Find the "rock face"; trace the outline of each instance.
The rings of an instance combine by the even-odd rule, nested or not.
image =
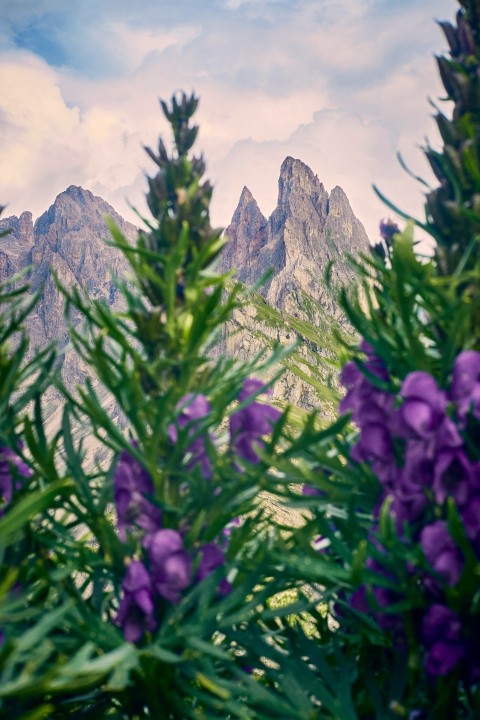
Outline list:
[[[328,319],[334,317],[343,322],[343,317],[330,290],[325,285],[324,274],[330,262],[334,262],[331,277],[333,288],[354,282],[354,275],[346,260],[347,253],[354,256],[368,252],[369,243],[364,228],[352,212],[347,198],[341,187],[335,187],[329,194],[314,173],[300,160],[287,157],[281,166],[277,207],[267,221],[249,190],[244,188],[231,223],[226,231],[228,242],[220,262],[220,270],[235,269],[238,279],[248,286],[254,285],[270,268],[274,273],[260,291],[268,304],[295,318],[306,318],[325,330],[325,337],[331,332]],[[0,231],[10,228],[12,233],[0,239],[0,283],[27,266],[31,267],[28,277],[33,292],[42,288],[41,298],[28,322],[32,352],[56,339],[61,349],[66,347],[68,340],[63,297],[55,285],[52,271],[66,288],[76,285],[86,289],[91,298],[104,298],[109,304],[119,307],[114,278],[126,274],[127,263],[119,252],[104,243],[109,236],[104,215],[110,215],[125,236],[132,241],[138,230],[120,217],[110,205],[87,190],[72,186],[57,197],[54,203],[33,225],[31,212],[0,220]],[[251,357],[262,347],[263,341],[254,335],[260,321],[254,308],[249,307],[237,312],[224,340],[223,349],[232,356]],[[274,389],[277,397],[305,407],[318,404],[318,400],[290,373]],[[62,379],[71,390],[84,380],[86,371],[76,353],[66,352],[60,358]],[[266,337],[283,342],[291,342],[295,336],[284,330],[270,328]],[[55,410],[56,398],[53,390],[50,396],[51,413]],[[71,318],[74,324],[82,322],[74,313]],[[305,311],[305,299],[314,299]],[[314,347],[313,351],[323,352],[323,348]]]
[[[40,300],[28,321],[28,328],[32,352],[57,339],[61,350],[68,342],[67,324],[64,315],[64,300],[54,281],[53,272],[63,286],[69,289],[76,285],[86,289],[91,298],[103,298],[113,306],[117,303],[114,277],[125,275],[127,264],[120,252],[104,244],[109,235],[104,216],[110,215],[124,234],[132,241],[138,231],[133,225],[125,221],[102,199],[79,187],[71,186],[57,197],[52,206],[33,225],[31,213],[25,212],[18,218],[14,216],[0,220],[0,230],[11,229],[11,233],[0,239],[0,282],[27,266],[32,266],[28,277],[32,293],[43,288]],[[68,352],[60,357],[62,378],[70,389],[85,378],[85,371],[80,360],[76,354]],[[81,321],[74,313],[71,318],[74,324]]]
[[[10,227],[11,233],[7,236],[0,238],[0,284],[17,272],[24,268],[28,263],[28,257],[34,242],[34,232],[31,212],[23,212],[19,218],[13,216],[0,221],[0,232]]]
[[[270,305],[287,310],[290,295],[297,295],[300,289],[322,303],[328,300],[323,279],[328,264],[333,261],[332,279],[334,287],[349,283],[354,275],[347,261],[347,254],[355,256],[368,252],[369,242],[362,224],[354,215],[344,191],[336,186],[329,194],[312,170],[298,159],[287,157],[281,166],[277,206],[268,220],[262,214],[249,190],[244,188],[231,223],[226,231],[229,241],[222,257],[221,269],[237,268],[237,279],[251,286],[271,267],[274,275],[261,291]]]
[[[319,326],[325,326],[328,335],[328,317],[346,326],[345,319],[324,279],[328,266],[332,263],[330,279],[333,290],[356,282],[354,273],[346,256],[358,257],[362,254],[368,254],[369,242],[363,226],[353,213],[346,195],[340,187],[335,187],[329,194],[312,170],[298,159],[287,157],[281,166],[277,206],[268,220],[262,214],[250,191],[245,186],[232,220],[226,232],[229,241],[222,256],[220,265],[222,270],[236,268],[236,278],[250,287],[270,269],[274,270],[272,276],[260,291],[268,304],[294,317],[308,320]],[[224,348],[231,356],[252,357],[261,349],[261,341],[255,337],[259,321],[256,311],[250,307],[236,312],[233,325],[228,329],[224,339]],[[275,396],[308,408],[319,403],[316,395],[289,372],[275,389]],[[266,333],[267,337],[284,343],[292,340],[291,334],[270,328]]]

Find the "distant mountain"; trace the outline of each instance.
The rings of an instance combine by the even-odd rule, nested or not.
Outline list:
[[[244,187],[231,223],[226,231],[228,242],[221,259],[221,269],[235,268],[237,279],[252,287],[268,269],[273,268],[272,278],[259,290],[267,304],[237,311],[224,339],[224,348],[229,355],[245,357],[254,356],[266,341],[292,342],[297,336],[304,341],[295,357],[297,364],[296,376],[288,372],[275,389],[275,396],[306,408],[316,406],[329,397],[322,386],[329,381],[330,372],[328,362],[334,342],[333,329],[351,331],[335,298],[335,291],[344,286],[349,287],[356,284],[356,276],[348,260],[348,255],[358,259],[369,252],[369,241],[363,226],[354,214],[344,191],[338,185],[329,193],[311,169],[298,159],[287,157],[281,165],[277,206],[267,221],[249,189]],[[330,289],[325,282],[325,272],[331,262]],[[270,312],[269,307],[282,311],[280,317]],[[304,375],[313,380],[311,384],[300,381]],[[309,322],[318,330],[313,336]]]
[[[281,165],[277,206],[268,220],[263,215],[250,191],[244,187],[232,220],[226,232],[229,241],[223,253],[221,264],[223,269],[236,268],[238,279],[251,286],[271,267],[274,271],[273,276],[262,292],[271,305],[288,310],[290,294],[296,295],[299,289],[308,293],[320,302],[328,302],[323,281],[323,276],[330,261],[334,261],[333,281],[336,286],[347,284],[354,279],[354,274],[347,261],[347,255],[357,256],[368,251],[369,243],[364,227],[354,215],[345,192],[338,185],[329,194],[312,170],[300,160],[288,156]],[[296,310],[295,302],[290,309]]]
[[[67,289],[76,284],[87,290],[91,297],[97,298],[101,297],[114,306],[118,302],[114,278],[125,274],[127,265],[122,255],[116,250],[104,244],[109,235],[104,216],[110,215],[127,237],[133,240],[137,232],[135,226],[127,222],[105,201],[80,187],[70,186],[67,190],[58,195],[52,206],[33,223],[31,213],[23,212],[19,218],[12,216],[0,220],[0,230],[11,229],[11,233],[0,239],[0,283],[27,266],[33,266],[27,277],[30,283],[32,293],[43,287],[40,300],[29,318],[27,327],[31,342],[31,352],[53,340],[57,340],[61,350],[68,342],[67,324],[65,319],[63,297],[55,285],[53,272]],[[86,372],[81,360],[75,353],[69,352],[61,357],[59,369],[66,384],[70,389],[83,382]],[[47,394],[47,416],[53,416],[59,400],[54,390]],[[80,318],[74,312],[71,317],[74,324],[80,322]]]
[[[313,320],[328,335],[330,318],[334,317],[343,323],[343,317],[323,279],[328,263],[333,259],[332,283],[334,287],[354,282],[354,275],[346,260],[347,253],[355,256],[368,251],[369,244],[364,228],[354,215],[344,192],[338,186],[328,193],[316,175],[300,160],[287,157],[281,166],[277,207],[267,221],[249,190],[244,188],[231,223],[226,231],[228,242],[221,259],[220,269],[235,268],[238,279],[251,286],[269,269],[273,267],[273,276],[261,291],[268,306],[279,308],[286,317]],[[0,220],[0,230],[11,228],[11,234],[0,239],[0,282],[27,266],[32,266],[29,278],[32,292],[43,287],[42,296],[27,325],[33,350],[55,339],[62,349],[68,343],[67,326],[63,311],[63,299],[54,282],[52,271],[67,288],[77,284],[86,289],[91,297],[104,299],[115,307],[119,306],[114,278],[125,275],[127,263],[119,252],[105,244],[108,233],[104,216],[110,215],[127,238],[133,240],[138,231],[102,199],[79,187],[71,186],[57,197],[51,207],[33,224],[31,213],[27,212]],[[243,331],[225,338],[224,348],[230,353],[249,357],[260,345],[261,339],[254,335],[269,314],[248,310],[236,314],[230,329],[243,325]],[[299,380],[288,375],[277,389],[277,396],[305,406],[314,405],[311,395],[305,393]],[[70,389],[84,380],[86,370],[75,353],[67,352],[61,361],[62,378]],[[294,327],[291,333],[270,324],[266,337],[288,343],[302,330]],[[55,410],[57,399],[54,392],[49,394],[51,414]],[[74,325],[82,319],[72,314]]]

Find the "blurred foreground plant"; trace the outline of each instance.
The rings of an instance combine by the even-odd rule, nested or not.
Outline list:
[[[355,712],[324,717],[391,718],[476,718],[480,716],[480,460],[480,337],[479,332],[480,280],[478,195],[480,188],[476,165],[480,156],[478,89],[480,18],[478,1],[462,0],[456,26],[441,22],[450,46],[450,57],[439,57],[440,72],[450,101],[455,102],[452,119],[439,112],[436,119],[444,142],[443,151],[424,150],[442,186],[427,193],[426,222],[418,223],[436,239],[434,258],[423,257],[415,251],[412,224],[401,232],[393,221],[381,222],[382,242],[376,246],[366,268],[357,264],[370,312],[344,291],[342,305],[362,340],[341,372],[346,395],[340,404],[341,417],[314,446],[307,437],[294,439],[291,446],[279,454],[278,468],[283,471],[283,493],[290,495],[289,506],[309,508],[311,517],[302,531],[293,535],[287,563],[307,581],[332,566],[345,570],[348,582],[331,580],[321,590],[332,614],[331,632],[322,636],[323,659],[331,669],[349,668]],[[341,691],[333,675],[324,677],[335,695]],[[291,483],[304,482],[303,497],[291,490]]]
[[[91,301],[83,290],[64,290],[67,314],[74,305],[86,318],[83,330],[71,328],[73,346],[92,370],[92,378],[75,394],[67,393],[61,430],[51,445],[29,448],[44,477],[68,484],[70,495],[61,512],[42,495],[42,502],[51,509],[46,520],[34,505],[35,521],[48,530],[54,562],[48,577],[50,603],[57,613],[38,617],[44,599],[22,599],[22,612],[32,612],[31,635],[41,643],[43,666],[33,673],[26,657],[16,665],[6,656],[3,670],[12,683],[0,689],[1,717],[47,717],[178,718],[310,718],[312,710],[311,687],[303,688],[295,677],[307,661],[289,651],[290,624],[283,619],[312,606],[312,600],[295,590],[291,602],[272,609],[270,599],[284,589],[302,585],[275,560],[283,545],[282,537],[269,521],[258,495],[267,486],[273,454],[282,434],[283,415],[261,397],[270,389],[258,376],[282,358],[282,350],[247,365],[223,358],[212,360],[207,351],[241,297],[237,286],[225,293],[226,276],[215,273],[214,263],[224,243],[219,230],[211,229],[208,212],[212,189],[203,179],[204,161],[189,154],[198,130],[190,124],[197,105],[196,97],[182,94],[161,105],[175,137],[171,155],[160,140],[157,152],[147,151],[159,168],[149,181],[148,203],[153,216],[132,246],[111,222],[112,243],[127,257],[131,271],[121,284],[125,310],[115,314],[104,301]],[[92,435],[113,453],[107,467],[94,467],[74,431],[77,422],[90,424]],[[14,647],[23,647],[16,618],[3,618]],[[116,421],[105,405],[105,390],[116,402]],[[25,434],[34,437],[30,423]]]

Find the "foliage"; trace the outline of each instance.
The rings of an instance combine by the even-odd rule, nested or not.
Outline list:
[[[191,124],[198,99],[181,94],[161,105],[175,137],[171,154],[160,139],[157,152],[147,151],[159,170],[149,183],[148,204],[153,217],[131,245],[111,221],[112,242],[127,258],[131,273],[119,284],[125,307],[120,313],[78,289],[63,289],[67,308],[81,311],[86,326],[70,328],[73,345],[93,374],[77,393],[66,392],[62,427],[52,439],[44,437],[41,397],[56,361],[50,349],[30,359],[21,324],[29,310],[18,278],[1,290],[0,359],[0,538],[2,573],[0,580],[0,718],[39,718],[201,718],[367,720],[479,717],[480,713],[480,586],[480,426],[479,267],[475,164],[479,149],[477,110],[480,22],[476,1],[463,0],[456,27],[443,23],[452,54],[438,61],[447,92],[455,106],[452,119],[436,117],[445,142],[443,154],[425,148],[442,186],[427,195],[425,226],[438,241],[433,259],[417,254],[411,224],[402,231],[390,220],[381,224],[382,240],[358,266],[358,296],[343,291],[340,301],[361,344],[345,339],[350,357],[340,377],[346,391],[337,421],[320,429],[314,412],[298,427],[265,398],[285,351],[279,348],[248,363],[208,356],[208,350],[239,304],[242,290],[214,268],[224,240],[208,221],[212,186],[203,181],[204,159],[190,155],[198,129]],[[294,529],[269,516],[261,502],[261,491],[269,491],[289,509],[302,513],[303,522]],[[92,439],[109,450],[108,462],[95,467],[73,431],[78,422],[90,424]],[[117,403],[116,421],[105,409],[106,394]],[[305,325],[294,331],[318,339]]]
[[[10,503],[0,525],[0,536],[20,554],[19,531],[42,544],[37,597],[35,579],[28,577],[17,598],[13,580],[8,584],[2,624],[6,631],[1,666],[0,713],[2,717],[234,718],[309,718],[311,709],[309,693],[299,687],[294,698],[278,680],[291,675],[285,633],[290,631],[286,618],[313,605],[299,589],[289,602],[272,610],[269,599],[284,589],[298,586],[273,559],[272,548],[284,545],[259,501],[284,421],[279,410],[258,398],[269,387],[256,377],[282,359],[283,350],[245,365],[222,357],[213,362],[206,351],[237,303],[237,287],[225,294],[227,275],[216,274],[213,264],[223,244],[220,231],[210,227],[208,209],[212,188],[202,180],[204,160],[188,155],[198,130],[190,122],[197,106],[197,98],[180,95],[162,106],[175,138],[171,156],[160,139],[157,153],[148,151],[159,170],[149,181],[148,203],[153,215],[131,246],[111,221],[112,243],[126,255],[131,273],[120,285],[125,309],[117,314],[102,300],[91,300],[79,289],[64,289],[67,315],[73,306],[85,317],[85,328],[71,327],[72,343],[94,375],[76,395],[67,393],[60,433],[49,441],[42,434],[40,400],[36,403],[35,424],[24,415],[22,429],[42,493],[31,492],[22,504]],[[111,451],[106,467],[93,467],[86,447],[76,441],[76,423],[90,423],[92,436]],[[115,421],[105,408],[105,390],[115,401],[121,422]],[[296,667],[306,661],[291,658]]]
[[[381,223],[382,241],[357,269],[370,312],[343,291],[342,305],[362,340],[343,369],[342,381],[347,393],[340,405],[340,420],[322,433],[315,445],[305,432],[278,455],[283,487],[277,487],[291,507],[309,509],[311,519],[301,532],[291,536],[287,562],[292,570],[313,582],[322,574],[323,600],[328,601],[335,628],[323,645],[325,662],[332,668],[350,673],[354,712],[356,718],[477,718],[480,712],[478,625],[480,621],[478,576],[480,571],[479,499],[480,355],[478,324],[479,292],[478,218],[474,217],[477,198],[472,159],[478,155],[477,74],[480,60],[478,3],[464,2],[455,26],[442,22],[451,50],[451,57],[438,59],[442,78],[454,108],[452,120],[436,116],[445,144],[443,152],[425,151],[442,185],[427,194],[425,226],[438,241],[433,259],[417,254],[411,224],[402,231],[391,221]],[[332,674],[334,696],[342,690]],[[332,567],[346,574],[335,578]],[[304,482],[302,496],[294,489]]]

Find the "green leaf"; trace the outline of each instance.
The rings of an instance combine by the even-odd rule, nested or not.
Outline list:
[[[13,507],[9,507],[4,517],[0,519],[0,544],[8,545],[15,540],[15,534],[19,531],[29,522],[39,514],[52,507],[52,502],[59,497],[68,497],[74,493],[73,481],[69,478],[65,478],[56,481],[45,488],[34,491],[30,493],[17,502]]]

